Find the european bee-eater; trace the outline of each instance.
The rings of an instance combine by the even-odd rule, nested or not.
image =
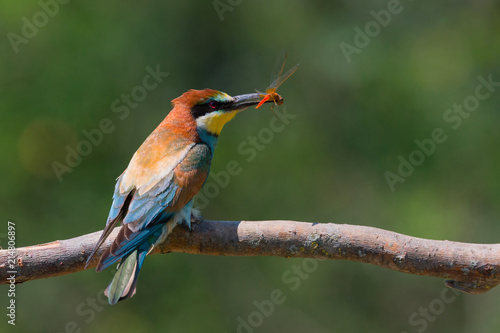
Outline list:
[[[173,108],[163,121],[148,137],[133,156],[127,168],[117,179],[112,204],[104,231],[87,261],[87,264],[117,224],[122,223],[123,227],[109,248],[104,251],[96,268],[98,272],[119,261],[120,263],[115,276],[105,292],[110,304],[114,304],[135,294],[138,275],[148,252],[155,246],[163,242],[176,225],[183,224],[191,228],[193,198],[201,189],[208,175],[214,151],[223,126],[239,112],[250,106],[257,105],[261,99],[258,93],[243,95],[232,97],[225,93],[210,89],[203,90],[190,90],[172,101]]]

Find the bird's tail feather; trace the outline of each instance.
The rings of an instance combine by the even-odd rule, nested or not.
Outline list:
[[[86,268],[98,250],[110,234],[120,221],[118,218],[117,218],[106,225],[106,227],[102,233],[97,243],[87,259],[85,267]]]
[[[136,291],[137,278],[148,251],[147,249],[135,249],[120,263],[117,271],[114,276],[112,281],[104,292],[108,299],[109,304],[112,305],[124,299],[132,297]]]
[[[140,253],[144,250],[149,251],[151,246],[160,238],[163,232],[163,225],[156,225],[150,228],[138,232],[134,232],[126,225],[124,225],[113,242],[110,247],[105,250],[100,259],[96,269],[98,272],[106,268],[119,261],[123,262],[135,249]]]

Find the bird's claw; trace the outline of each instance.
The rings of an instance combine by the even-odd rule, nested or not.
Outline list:
[[[195,224],[197,225],[204,221],[200,211],[199,210],[193,209],[191,212],[191,225]]]

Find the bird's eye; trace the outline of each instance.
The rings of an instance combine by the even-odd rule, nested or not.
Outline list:
[[[214,110],[216,110],[218,107],[218,103],[215,101],[211,101],[209,104],[210,108]]]

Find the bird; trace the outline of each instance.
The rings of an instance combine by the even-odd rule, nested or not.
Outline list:
[[[258,93],[245,94],[232,97],[226,93],[212,89],[196,90],[192,89],[172,100],[172,109],[160,124],[146,139],[134,154],[124,172],[117,178],[111,206],[105,228],[87,260],[87,266],[115,227],[122,223],[123,226],[109,247],[101,255],[95,271],[98,272],[118,262],[118,268],[111,282],[104,292],[110,305],[131,297],[136,293],[137,279],[147,254],[156,246],[162,243],[177,225],[184,225],[191,229],[191,219],[197,220],[198,216],[193,208],[193,199],[203,186],[209,173],[213,156],[222,128],[241,111],[260,102],[262,98]]]

